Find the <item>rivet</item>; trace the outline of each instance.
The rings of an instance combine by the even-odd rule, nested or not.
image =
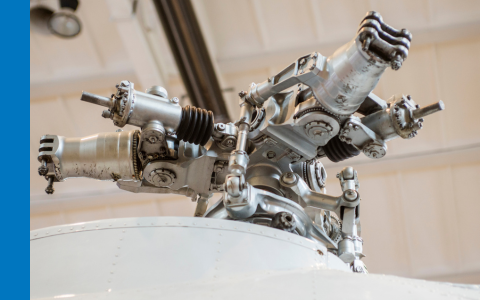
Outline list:
[[[109,224],[110,228],[112,225],[113,224]]]
[[[70,228],[70,230],[73,230],[73,228]]]
[[[34,236],[37,236],[37,233],[35,233]]]
[[[196,225],[195,221],[193,224],[194,225]]]
[[[151,223],[151,225],[154,225],[154,223]]]
[[[206,226],[209,226],[209,224],[206,224]]]
[[[125,226],[128,224],[124,223],[124,227]]]
[[[84,226],[80,227],[83,229],[86,227]]]

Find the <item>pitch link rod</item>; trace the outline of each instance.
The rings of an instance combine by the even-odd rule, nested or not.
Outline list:
[[[332,196],[312,191],[305,182],[298,175],[291,172],[287,172],[282,175],[280,182],[282,186],[291,188],[296,194],[302,198],[308,206],[327,210],[332,211],[339,213],[340,207],[343,206],[354,207],[358,205],[360,197],[357,194],[357,198],[352,201],[344,197],[345,193],[340,196]],[[290,175],[294,175],[290,177]]]
[[[417,109],[413,111],[413,116],[415,119],[419,119],[420,118],[434,113],[445,109],[445,104],[440,100],[439,102],[431,104],[422,108]]]
[[[102,106],[109,108],[113,108],[114,104],[113,100],[109,98],[97,95],[83,91],[80,100],[94,104]]]

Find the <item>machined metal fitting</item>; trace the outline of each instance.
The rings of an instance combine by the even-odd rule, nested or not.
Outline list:
[[[275,215],[271,223],[271,227],[283,230],[289,232],[293,232],[296,228],[296,222],[294,217],[291,213],[285,212],[280,212],[276,214]]]

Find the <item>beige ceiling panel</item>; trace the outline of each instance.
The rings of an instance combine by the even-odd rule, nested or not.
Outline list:
[[[84,29],[90,37],[91,40],[100,58],[103,68],[110,70],[131,70],[132,68],[128,55],[124,48],[115,23],[110,20],[110,14],[105,1],[82,1],[78,10],[79,18],[83,21]]]
[[[213,35],[218,59],[225,58],[248,55],[263,50],[261,39],[258,29],[258,25],[255,19],[253,10],[253,6],[250,1],[226,0],[205,0],[205,10],[210,22],[210,27],[213,31]]]
[[[411,258],[412,276],[417,277],[430,276],[456,272],[458,265],[458,241],[455,214],[452,214],[454,193],[451,178],[450,168],[445,167],[422,170],[414,170],[401,173],[400,180],[402,203],[404,210],[406,230],[411,249]]]
[[[480,131],[478,125],[480,106],[480,101],[478,101],[478,89],[480,82],[480,39],[446,43],[437,45],[438,75],[440,86],[440,98],[446,103],[445,118],[445,131],[448,145],[462,145],[476,143],[480,142]]]
[[[380,13],[386,23],[397,29],[406,28],[414,32],[415,29],[428,26],[429,20],[429,0],[399,0],[395,1],[375,0],[371,0],[371,9]]]
[[[323,25],[324,33],[330,40],[335,41],[341,40],[345,42],[353,38],[356,33],[361,20],[370,9],[369,1],[365,0],[347,0],[325,1],[315,0],[319,2],[320,11],[318,13]]]
[[[289,48],[312,44],[316,42],[316,33],[315,24],[313,21],[314,14],[309,0],[299,0],[295,1],[287,0],[261,0],[259,3],[260,17],[263,17],[259,21],[264,23],[268,39],[268,48]]]
[[[30,128],[31,146],[38,150],[38,144],[41,136],[47,134],[56,134],[66,136],[74,136],[76,130],[69,114],[59,97],[55,98],[51,98],[44,101],[33,103],[30,104]]]
[[[158,216],[159,214],[155,205],[154,201],[145,201],[141,202],[134,202],[129,204],[121,205],[111,205],[110,209],[114,218],[140,217]],[[152,198],[156,197],[152,194]]]
[[[32,52],[38,52],[41,57],[50,63],[52,74],[51,78],[43,78],[38,81],[43,82],[55,79],[61,79],[87,76],[91,74],[100,72],[102,68],[102,63],[91,37],[85,32],[80,33],[75,39],[62,39],[53,35],[43,35],[31,30],[31,35],[36,41]],[[37,82],[30,82],[33,83],[39,83]]]
[[[37,44],[36,39],[30,34],[30,81],[35,82],[43,80],[52,76],[52,72],[48,63],[48,61]]]
[[[404,276],[410,275],[410,251],[404,228],[405,223],[404,211],[402,205],[398,181],[395,173],[388,173],[375,176],[361,176],[360,187],[359,192],[362,198],[360,213],[362,228],[362,236],[364,240],[364,253],[366,256],[365,261],[370,272],[376,273],[382,272]]]
[[[157,204],[162,216],[185,216],[189,217],[193,216],[196,207],[196,203],[192,202],[190,198],[184,196],[178,195],[163,195],[157,198]]]
[[[450,214],[455,215],[458,225],[459,248],[461,249],[460,260],[462,269],[468,272],[480,270],[480,258],[479,254],[480,244],[479,234],[480,230],[479,218],[478,216],[480,209],[480,203],[478,196],[474,195],[474,189],[480,185],[480,162],[467,165],[452,166],[452,177],[455,194],[455,199],[452,199],[455,203],[456,210],[450,212]]]
[[[455,23],[467,22],[473,20],[478,20],[480,13],[480,1],[476,0],[436,0],[434,1],[429,1],[432,3],[431,8],[432,12],[433,22],[439,25],[443,25]]]

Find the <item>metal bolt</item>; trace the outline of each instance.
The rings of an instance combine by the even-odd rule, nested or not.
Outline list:
[[[106,110],[103,111],[101,116],[104,118],[111,118],[112,114],[110,111]]]
[[[272,159],[276,157],[276,153],[273,151],[268,151],[266,156],[267,156],[268,159]]]
[[[247,94],[246,93],[245,91],[240,91],[238,95],[240,96],[238,97],[243,97]]]
[[[168,100],[168,94],[167,90],[163,87],[159,86],[152,86],[152,87],[146,90],[146,93],[158,96],[163,98],[167,98]]]
[[[46,189],[45,190],[46,193],[49,194],[53,194],[54,192],[53,184],[54,182],[54,176],[50,176],[48,179],[48,184]]]
[[[291,214],[287,212],[278,212],[274,217],[271,224],[271,227],[275,228],[289,232],[293,232],[294,231],[296,227],[296,223],[295,219],[292,214]],[[262,233],[264,232],[259,232]]]
[[[222,123],[215,124],[217,125],[217,130],[222,131],[226,129],[226,125]]]
[[[229,147],[233,147],[234,145],[234,141],[231,139],[230,139],[226,141],[226,146]]]
[[[170,99],[171,102],[175,104],[178,104],[179,103],[179,99],[176,97],[172,97],[174,98]]]
[[[44,176],[47,175],[48,171],[47,162],[44,160],[42,160],[41,166],[38,168],[38,172],[40,176]]]
[[[290,172],[287,172],[282,175],[282,181],[287,184],[293,184],[297,182],[297,178],[294,173]]]

